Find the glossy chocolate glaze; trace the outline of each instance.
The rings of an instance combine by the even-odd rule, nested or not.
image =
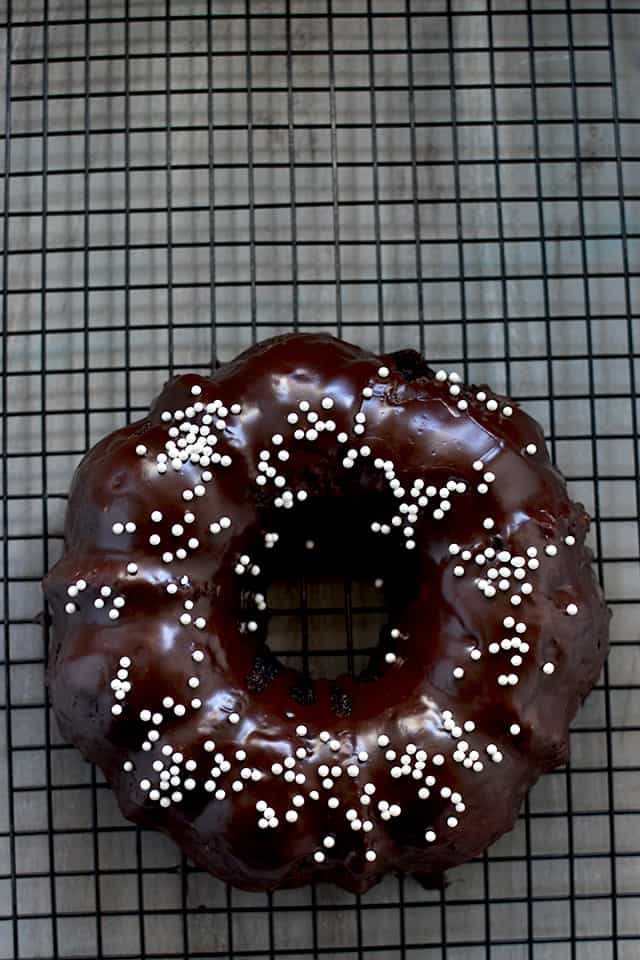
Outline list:
[[[304,884],[314,876],[363,892],[390,870],[413,873],[428,881],[477,854],[512,826],[529,785],[567,757],[568,724],[597,677],[607,652],[608,614],[583,541],[590,521],[548,459],[540,426],[515,405],[485,388],[469,388],[431,370],[413,350],[377,357],[329,336],[292,334],[258,344],[207,378],[189,374],[170,381],[146,418],[111,434],[89,451],[75,473],[66,520],[64,555],[44,580],[54,622],[48,682],[61,733],[103,770],[127,818],[168,833],[195,862],[227,882],[253,890]],[[325,566],[370,561],[384,570],[389,620],[365,674],[310,682],[281,665],[266,647],[268,611],[255,609],[251,630],[238,602],[267,591],[269,576],[295,558],[306,529],[313,528]],[[191,462],[159,474],[156,459],[177,421],[161,414],[181,410],[198,425],[215,398],[227,408],[212,449],[231,458],[230,466],[210,465],[212,479],[187,502],[182,493],[201,482],[203,464]],[[467,489],[446,494],[453,506],[437,520],[439,493],[422,509],[410,535],[389,522],[401,502],[418,502],[417,478],[439,489],[454,481]],[[178,765],[179,800],[173,788],[157,792],[171,802],[163,808],[140,783],[159,784],[153,762]],[[287,481],[283,488],[255,482],[263,449]],[[299,402],[336,426],[295,440],[294,429],[314,430]],[[509,552],[507,588],[499,587],[507,568],[489,557],[480,568],[473,557],[484,549]],[[117,702],[112,684],[124,656],[131,689]],[[183,560],[162,561],[162,554],[189,539],[198,539]],[[284,489],[309,494],[291,509],[273,507]],[[376,458],[391,462],[405,495],[394,493]],[[488,647],[511,637],[529,646],[525,654]],[[209,526],[223,516],[232,524],[212,535]],[[163,716],[157,725],[139,718],[144,709]],[[113,533],[113,524],[136,523],[134,532]],[[389,523],[389,534],[372,533],[371,522]],[[278,543],[267,549],[264,533],[280,531]],[[503,621],[511,616],[526,629],[518,635]],[[168,743],[180,759],[165,760],[160,748]],[[359,451],[350,470],[342,464],[349,450]],[[152,727],[160,736],[141,749]],[[237,564],[244,554],[251,558],[243,574]],[[115,596],[125,601],[111,620]],[[101,604],[101,585],[113,591]],[[360,412],[364,431],[353,433]],[[194,603],[185,624],[185,600]]]

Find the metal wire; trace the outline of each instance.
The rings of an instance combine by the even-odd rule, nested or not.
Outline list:
[[[424,958],[428,960],[627,960],[640,956],[640,735],[638,635],[639,471],[637,392],[640,160],[635,62],[640,6],[611,0],[388,0],[162,0],[16,0],[0,5],[4,107],[2,123],[2,564],[3,675],[0,738],[0,958],[337,958]],[[363,898],[322,886],[264,896],[236,892],[193,869],[167,841],[124,823],[102,778],[61,741],[47,706],[43,677],[48,635],[38,580],[61,551],[62,516],[72,469],[88,446],[110,429],[140,415],[169,373],[208,369],[257,339],[293,328],[330,330],[378,350],[414,345],[433,360],[513,393],[544,423],[552,454],[595,519],[592,539],[598,572],[614,612],[611,656],[602,678],[573,727],[571,765],[546,777],[533,791],[515,829],[477,861],[452,872],[449,887],[427,893],[411,879],[390,878]],[[276,595],[272,647],[310,669],[357,668],[376,631],[379,602],[357,578],[324,587],[305,577]]]

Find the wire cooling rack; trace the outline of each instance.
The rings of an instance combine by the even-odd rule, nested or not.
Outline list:
[[[639,5],[598,0],[197,0],[5,0],[0,5],[2,33],[3,388],[3,676],[0,736],[0,958],[368,958],[439,960],[637,960],[640,955],[640,658],[638,652],[638,461],[635,392],[639,299]],[[186,864],[169,841],[126,824],[99,776],[60,740],[45,701],[41,574],[60,554],[63,511],[71,474],[83,451],[107,431],[141,414],[170,372],[208,369],[254,340],[294,328],[331,330],[371,348],[417,346],[433,361],[513,393],[545,425],[552,453],[593,515],[597,569],[613,609],[612,650],[604,676],[573,726],[571,764],[536,785],[515,830],[477,861],[451,872],[446,890],[426,893],[410,879],[389,878],[362,899],[324,885],[267,896],[235,892]],[[350,587],[329,615],[323,590],[306,583],[277,625],[278,640],[295,647],[302,630],[310,657],[358,644],[364,598]]]

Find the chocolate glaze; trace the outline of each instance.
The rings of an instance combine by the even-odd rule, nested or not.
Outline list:
[[[512,826],[526,791],[542,772],[566,761],[569,723],[597,677],[607,652],[608,614],[583,542],[589,521],[582,506],[569,500],[564,481],[548,459],[540,426],[512,403],[484,388],[467,388],[439,378],[413,350],[377,357],[329,336],[293,334],[265,341],[217,370],[212,378],[184,375],[168,383],[147,417],[107,436],[86,455],[75,474],[66,518],[64,555],[44,580],[54,624],[48,676],[52,702],[62,734],[103,769],[128,819],[167,832],[197,864],[239,887],[256,890],[303,884],[316,876],[355,891],[365,891],[389,870],[413,873],[428,881],[475,855]],[[389,619],[364,675],[310,680],[282,666],[266,646],[267,612],[254,612],[255,632],[241,628],[241,590],[266,593],[270,574],[300,556],[298,538],[313,527],[325,569],[355,564],[383,568]],[[185,503],[181,493],[199,483],[203,467],[195,462],[158,474],[156,459],[174,423],[161,414],[216,400],[241,406],[241,413],[227,415],[214,449],[233,458],[229,467],[214,466],[205,494]],[[415,477],[440,489],[450,480],[466,483],[466,492],[451,494],[452,507],[440,521],[432,516],[437,496],[414,523],[415,550],[408,551],[401,527],[384,536],[371,532],[371,521],[388,522],[399,505],[375,459],[391,460],[409,502]],[[509,580],[510,588],[488,598],[476,585],[484,570],[466,561],[464,576],[453,573],[461,558],[448,552],[452,542],[473,553],[492,547],[527,559],[527,549],[536,548],[539,567],[525,572],[534,589],[516,609],[509,601],[525,581]],[[140,788],[141,779],[158,780],[151,766],[165,743],[198,765],[180,799],[164,809]],[[511,652],[489,653],[489,645],[515,634],[502,623],[508,615],[525,624],[528,650],[517,670],[518,685],[498,685],[498,675],[509,673]],[[310,495],[291,510],[273,508],[274,484],[256,485],[262,449],[286,476],[286,488]],[[287,417],[303,400],[337,428],[297,441]],[[428,754],[420,776],[392,776],[385,749],[396,749],[399,764],[408,743]],[[233,768],[217,778],[226,795],[218,800],[202,786],[215,759],[203,746],[210,738]],[[132,686],[115,717],[112,682],[123,656],[132,660],[127,674]],[[290,767],[307,778],[302,786],[270,770],[302,746],[308,754]],[[102,584],[127,601],[113,621],[98,603]],[[142,750],[149,724],[139,718],[141,709],[163,714],[159,740]],[[480,755],[480,773],[451,758],[462,738]],[[182,561],[162,562],[162,553],[188,538],[200,541]],[[256,801],[263,799],[279,818],[277,828],[259,828]],[[179,621],[188,598],[207,623],[203,630]],[[245,765],[263,774],[237,792],[230,785]],[[318,765],[342,768],[331,789],[323,787]],[[344,812],[351,807],[374,827],[354,831]],[[67,614],[68,588],[81,578],[88,584],[72,601],[77,611]],[[294,823],[284,819],[296,793],[307,797]],[[243,553],[261,568],[257,575],[235,573]],[[351,470],[342,466],[347,450],[370,447]],[[202,707],[191,709],[188,679],[196,674]],[[188,706],[182,718],[162,705],[166,695]],[[183,537],[172,535],[172,525],[184,522],[185,510],[195,515]],[[447,709],[457,724],[473,721],[473,732],[447,730]],[[383,817],[377,804],[382,799],[401,808],[400,815]],[[208,526],[224,515],[232,526],[212,536]],[[465,810],[455,814],[447,790],[462,794]],[[428,774],[437,777],[426,800],[417,796]],[[476,489],[487,469],[496,476],[485,494]],[[113,523],[134,521],[136,532],[115,534]],[[360,800],[365,782],[377,788],[366,807]],[[364,412],[365,432],[353,435],[354,417]],[[264,533],[281,531],[279,542],[265,549]],[[485,748],[492,743],[503,761],[494,763]],[[291,453],[286,463],[276,460],[280,448]],[[203,650],[203,662],[193,663],[192,651]],[[161,546],[148,544],[152,533],[161,535]],[[326,396],[335,401],[329,412],[321,407]],[[339,798],[338,808],[328,807],[327,796]],[[326,729],[334,744],[318,738]]]

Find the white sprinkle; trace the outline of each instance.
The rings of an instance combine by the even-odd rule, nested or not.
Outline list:
[[[577,605],[573,603],[569,603],[566,607],[566,613],[570,616],[574,616],[578,613],[578,609]]]
[[[494,525],[494,520],[490,518],[485,518],[483,522],[483,526],[486,530],[490,530],[493,529]]]
[[[433,764],[437,766],[444,764],[445,760],[444,756],[440,754],[436,754],[432,759]]]
[[[386,663],[390,664],[395,663],[397,659],[396,654],[390,651],[385,654],[385,659]]]
[[[525,452],[530,455],[533,455],[537,453],[537,447],[535,444],[531,443],[525,447]]]
[[[475,471],[481,471],[484,469],[484,465],[481,460],[477,460],[473,462],[472,466]]]
[[[464,675],[464,670],[463,668],[458,666],[458,667],[454,668],[453,673],[454,678],[459,679],[461,679]]]
[[[554,673],[555,669],[555,665],[551,662],[547,662],[543,664],[542,670],[546,675],[550,675]]]
[[[114,704],[111,708],[111,710],[112,714],[116,716],[121,714],[122,712],[122,706],[118,704]]]
[[[425,833],[425,838],[427,842],[434,842],[436,839],[436,835],[435,833],[432,829],[428,829]]]
[[[199,396],[201,394],[202,390],[201,386],[200,386],[196,384],[191,387],[191,394],[195,396]]]
[[[232,712],[228,717],[228,721],[232,724],[236,724],[239,722],[240,718],[239,714],[236,712]]]
[[[454,576],[459,577],[463,576],[465,571],[463,566],[457,565],[459,566],[454,567],[454,568],[453,572]]]
[[[564,539],[564,541],[566,545],[571,546],[575,545],[576,541],[575,537],[571,535],[567,535]]]
[[[512,735],[517,736],[521,731],[520,725],[516,723],[510,725],[509,731]]]
[[[378,375],[383,379],[389,376],[390,371],[389,370],[386,366],[382,366],[378,368]]]
[[[314,854],[314,859],[317,863],[321,863],[325,861],[325,855],[323,851],[318,850]]]
[[[112,532],[116,535],[120,535],[124,532],[125,528],[123,523],[117,522],[112,525]]]

